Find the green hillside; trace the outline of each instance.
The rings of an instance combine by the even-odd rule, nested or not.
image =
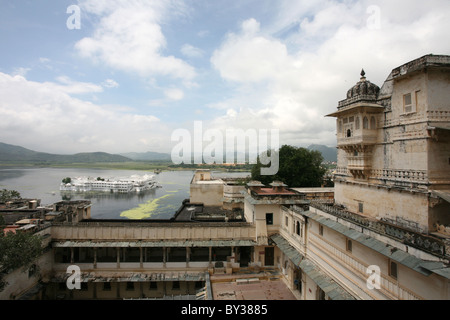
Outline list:
[[[3,162],[32,163],[77,163],[122,162],[128,162],[132,160],[124,156],[102,152],[84,153],[79,153],[71,155],[65,155],[45,153],[31,150],[21,147],[0,142],[0,161]]]
[[[336,147],[330,147],[323,145],[319,145],[313,144],[307,147],[310,150],[315,150],[321,152],[324,159],[324,161],[328,161],[335,162],[337,161],[337,151]]]

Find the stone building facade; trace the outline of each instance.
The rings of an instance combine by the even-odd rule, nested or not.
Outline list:
[[[337,127],[338,166],[335,178],[335,198],[337,203],[343,205],[351,211],[413,229],[420,232],[436,232],[441,225],[450,225],[450,204],[440,194],[450,194],[450,56],[427,55],[393,69],[381,88],[367,80],[363,71],[359,82],[348,91],[346,99],[339,102],[337,111],[328,116],[336,117]]]

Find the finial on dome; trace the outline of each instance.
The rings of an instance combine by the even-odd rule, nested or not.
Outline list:
[[[365,78],[365,72],[363,68],[360,74],[361,76],[361,80],[364,80]]]

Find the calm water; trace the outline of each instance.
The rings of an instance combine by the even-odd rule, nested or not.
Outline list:
[[[61,180],[66,177],[86,176],[107,178],[114,177],[119,178],[135,175],[154,174],[150,171],[118,170],[54,168],[0,168],[0,189],[18,190],[23,198],[36,198],[41,199],[41,205],[51,204],[63,200],[75,200],[86,199],[92,201],[91,217],[97,219],[170,219],[180,206],[183,200],[189,198],[189,185],[195,171],[164,171],[159,174],[155,174],[155,178],[162,187],[141,193],[118,194],[102,193],[63,193],[59,191]],[[214,177],[246,176],[250,173],[237,173],[213,172]]]

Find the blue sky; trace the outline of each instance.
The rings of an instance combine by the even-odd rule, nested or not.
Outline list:
[[[171,134],[178,128],[193,130],[194,121],[202,121],[203,127],[223,130],[234,128],[246,130],[280,129],[280,143],[301,146],[316,144],[335,145],[335,120],[324,117],[335,110],[339,101],[345,98],[346,91],[359,80],[360,69],[365,68],[367,79],[381,86],[393,68],[426,54],[449,54],[450,4],[448,0],[346,1],[255,0],[128,0],[64,0],[14,1],[0,0],[0,141],[46,152],[63,153],[102,151],[114,153],[156,151],[170,153],[176,142],[171,141]],[[75,17],[73,11],[66,12],[72,4],[79,8],[80,29],[68,29],[67,21]]]

